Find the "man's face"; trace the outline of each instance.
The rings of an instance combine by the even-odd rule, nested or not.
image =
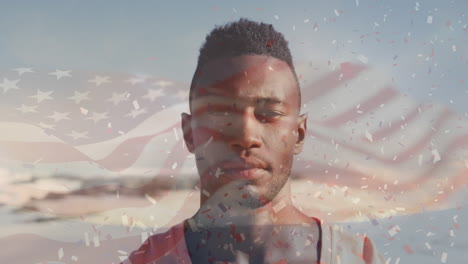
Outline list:
[[[239,181],[251,186],[256,192],[255,196],[263,202],[271,202],[289,179],[293,156],[301,152],[306,128],[306,115],[299,115],[299,94],[297,84],[287,63],[275,58],[256,55],[246,55],[230,58],[225,58],[208,62],[202,69],[193,89],[191,115],[183,114],[182,121],[184,136],[189,151],[195,154],[198,171],[201,178],[201,187],[210,194],[229,183]]]

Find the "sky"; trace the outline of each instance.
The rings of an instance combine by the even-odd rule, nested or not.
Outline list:
[[[464,102],[468,98],[466,77],[468,58],[468,52],[465,44],[468,40],[467,17],[468,1],[395,1],[373,0],[325,1],[243,1],[227,2],[217,1],[5,1],[1,3],[0,16],[0,68],[5,70],[20,67],[30,67],[38,69],[67,69],[103,72],[120,72],[151,75],[189,83],[195,68],[199,49],[205,37],[213,27],[242,17],[273,24],[288,40],[295,61],[317,65],[347,61],[360,61],[385,70],[392,78],[397,87],[420,100],[444,103],[461,112],[468,112]]]

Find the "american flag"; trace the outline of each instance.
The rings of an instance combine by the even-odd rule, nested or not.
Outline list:
[[[303,153],[296,157],[293,170],[295,198],[299,207],[319,217],[333,221],[368,218],[373,220],[377,217],[418,212],[426,210],[455,207],[466,197],[467,167],[465,146],[468,142],[466,116],[457,113],[442,105],[417,101],[394,85],[390,77],[366,64],[352,63],[331,64],[317,67],[304,63],[297,66],[302,92],[302,111],[308,113],[308,133]],[[58,173],[74,173],[86,177],[102,174],[120,175],[127,174],[171,175],[194,174],[194,161],[185,149],[180,128],[180,113],[188,110],[188,84],[150,76],[109,73],[96,74],[75,70],[60,69],[47,71],[27,68],[20,68],[1,72],[1,122],[0,149],[1,161],[6,168],[26,167],[35,172]],[[182,206],[174,211],[186,212],[186,203],[182,202]]]
[[[128,172],[138,167],[140,173],[146,165],[148,170],[155,168],[154,164],[158,164],[158,159],[166,159],[171,150],[172,138],[181,140],[177,116],[184,108],[188,91],[187,85],[147,76],[133,76],[126,74],[94,74],[69,70],[39,71],[29,68],[20,68],[3,72],[0,87],[3,88],[1,100],[1,123],[3,130],[0,146],[3,161],[8,165],[17,164],[31,166],[49,165],[47,169],[54,167],[61,173],[67,163],[73,167],[72,172],[79,174],[90,174],[99,168],[107,172]],[[161,155],[153,156],[150,165],[139,159],[151,143]],[[171,134],[171,142],[166,138],[167,134]]]

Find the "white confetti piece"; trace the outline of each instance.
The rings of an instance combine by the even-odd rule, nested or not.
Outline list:
[[[392,237],[394,236],[401,231],[400,227],[397,225],[393,226],[388,232],[390,235]]]
[[[366,138],[371,142],[373,142],[373,138],[371,134],[367,131],[365,133]]]
[[[207,190],[203,189],[202,192],[204,195],[209,197],[210,195],[210,194]]]
[[[367,64],[369,60],[367,59],[369,58],[362,54],[359,54],[357,57],[358,60],[365,64]]]
[[[177,129],[175,128],[173,128],[173,130],[175,137],[176,141],[179,141],[178,132],[177,134]]]
[[[438,149],[434,149],[434,151],[433,149],[431,153],[433,154],[433,157],[434,155],[433,162],[434,164],[439,161],[441,160],[441,158],[437,150]]]
[[[72,256],[71,259],[76,262],[78,261],[78,257],[76,256]]]
[[[359,0],[354,1],[356,2],[356,6],[359,6]]]
[[[279,16],[278,15],[274,15],[274,18],[278,20],[279,20]]]
[[[395,209],[398,211],[405,211],[406,209],[402,207],[396,207]]]
[[[172,166],[172,170],[173,170],[177,168],[177,162],[174,162]]]
[[[154,205],[158,202],[157,201],[151,197],[151,196],[146,193],[145,194],[145,198],[149,201]]]
[[[108,124],[108,128],[111,128],[112,126],[110,122]]]
[[[90,242],[88,233],[86,232],[84,233],[85,239],[85,244],[87,247],[90,246]]]
[[[126,214],[125,214],[123,215],[122,216],[122,224],[125,226],[127,226],[129,222],[128,223],[128,218]]]
[[[223,171],[219,168],[217,168],[215,173],[215,177],[218,178],[220,178],[218,177],[224,173],[225,172],[221,172]]]
[[[426,22],[428,24],[432,24],[433,18],[432,16],[428,16]]]
[[[340,15],[338,11],[339,10],[334,9],[334,12],[336,16],[339,16]]]
[[[443,252],[441,257],[441,261],[442,263],[446,263],[448,254],[445,252]]]
[[[128,255],[128,253],[127,252],[122,250],[118,250],[117,252],[122,255]]]
[[[452,45],[452,51],[455,52],[456,52],[456,46],[454,45]]]
[[[421,153],[418,158],[418,165],[421,166],[422,166],[423,156]]]
[[[286,203],[285,205],[284,201],[280,201],[280,202],[274,205],[273,208],[272,208],[275,213],[277,213],[286,207]]]
[[[63,258],[64,254],[63,248],[60,248],[58,252],[58,258],[61,259]]]
[[[245,234],[243,233],[241,233],[240,236],[244,242],[245,239]]]
[[[426,246],[428,250],[431,250],[431,247],[429,243],[425,242],[425,246]]]
[[[134,110],[138,110],[140,107],[137,100],[135,100],[132,102],[134,108],[136,109]]]
[[[308,23],[309,21],[309,19],[305,19],[304,22],[304,23]]]
[[[99,247],[100,245],[100,241],[98,236],[94,236],[93,239],[94,245],[95,247]]]
[[[82,107],[80,107],[80,110],[83,115],[87,115],[88,114],[88,110]]]
[[[354,198],[352,202],[355,204],[358,204],[360,202],[360,198]]]

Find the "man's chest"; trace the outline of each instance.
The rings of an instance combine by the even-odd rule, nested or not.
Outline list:
[[[219,228],[207,230],[203,230],[195,233],[186,233],[185,238],[189,255],[193,263],[315,263],[319,260],[320,250],[319,244],[320,234],[319,230],[316,228],[300,226],[269,226],[258,228]]]

